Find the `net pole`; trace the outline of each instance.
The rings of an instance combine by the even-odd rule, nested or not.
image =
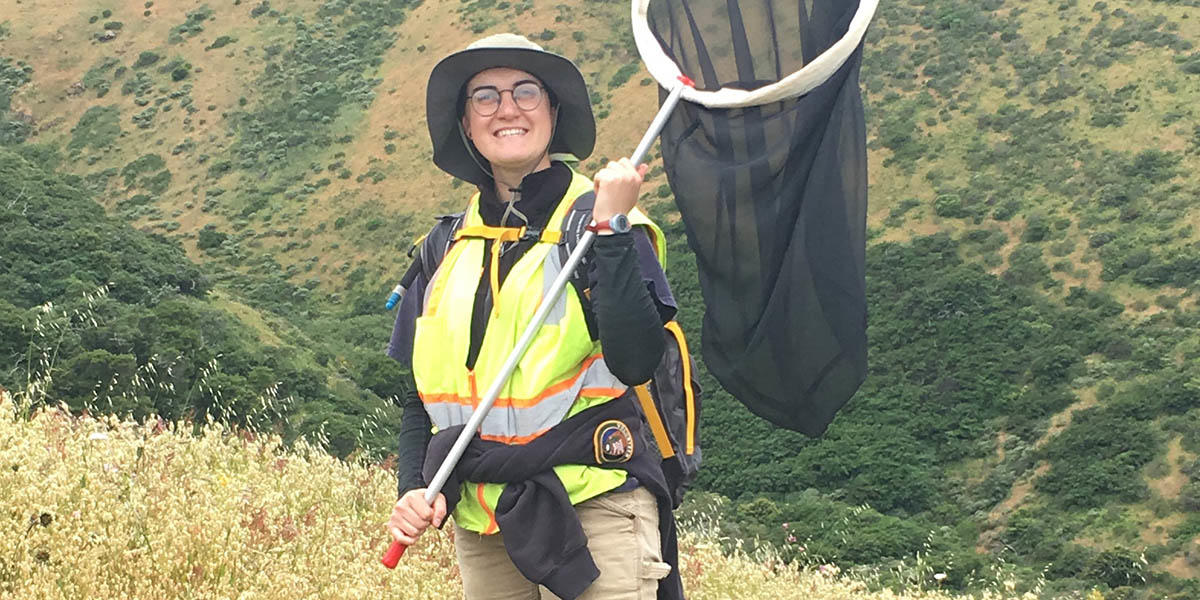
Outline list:
[[[595,238],[595,232],[585,231],[546,294],[496,377],[473,412],[427,487],[423,496],[424,503],[431,506],[497,399],[501,390],[522,358],[553,307],[564,291],[570,279]],[[631,158],[631,162],[636,166],[640,164],[664,126],[684,90],[692,85],[691,81],[681,76],[656,115]],[[394,568],[406,549],[404,545],[394,539],[381,561],[389,569]]]

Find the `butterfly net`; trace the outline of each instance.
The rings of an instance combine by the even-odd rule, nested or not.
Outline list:
[[[823,0],[633,0],[633,27],[638,49],[651,75],[666,89],[675,87],[680,74],[694,81],[668,121],[660,138],[664,167],[696,258],[705,311],[702,344],[704,362],[723,387],[752,411],[776,425],[819,436],[866,377],[865,227],[867,178],[864,119],[858,81],[863,36],[877,0],[842,2]]]

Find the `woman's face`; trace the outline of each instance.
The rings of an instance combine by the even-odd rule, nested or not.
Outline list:
[[[544,160],[553,131],[552,111],[548,95],[537,78],[526,72],[509,68],[499,67],[482,71],[470,79],[467,85],[467,105],[464,110],[463,125],[465,133],[484,157],[496,168],[503,170],[522,170],[527,172]],[[514,93],[514,88],[528,82],[536,83],[540,96],[536,106],[527,110],[518,105],[518,98],[527,106],[533,102],[528,85]],[[479,94],[486,99],[488,88],[499,92],[499,106],[476,102]],[[487,116],[479,114],[485,112],[495,109],[494,113]]]

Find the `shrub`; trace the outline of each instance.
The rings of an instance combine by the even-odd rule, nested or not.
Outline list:
[[[1021,201],[1016,198],[1010,198],[999,203],[991,214],[992,218],[998,221],[1007,221],[1020,212],[1022,205]]]
[[[1132,551],[1122,548],[1101,551],[1085,566],[1083,576],[1100,581],[1113,588],[1124,586],[1139,585],[1145,583],[1144,568],[1143,560]]]
[[[1091,235],[1088,239],[1088,243],[1091,248],[1099,248],[1116,239],[1116,234],[1112,232],[1099,232]]]
[[[181,24],[171,29],[168,38],[168,43],[180,43],[184,41],[184,37],[193,37],[204,31],[203,24],[213,13],[212,9],[205,4],[200,7],[187,13],[186,20]]]
[[[228,237],[227,233],[217,231],[213,225],[207,225],[198,232],[197,247],[202,250],[207,250],[219,247]]]
[[[141,174],[161,170],[165,168],[165,162],[158,154],[145,154],[125,165],[120,172],[126,187],[133,187]]]
[[[205,51],[222,48],[237,41],[233,36],[223,35],[215,39],[209,46],[205,47]]]
[[[970,211],[967,209],[966,204],[962,197],[956,194],[942,194],[935,198],[934,203],[934,211],[937,216],[948,218],[966,218],[970,216]]]
[[[1045,215],[1039,214],[1032,214],[1027,220],[1026,227],[1022,234],[1021,239],[1024,242],[1034,243],[1044,241],[1050,232],[1050,224]]]
[[[168,170],[163,170],[153,176],[143,179],[141,183],[143,187],[152,193],[161,195],[168,189],[171,179],[171,172]]]
[[[234,167],[231,161],[226,160],[217,162],[210,166],[208,170],[208,176],[218,178],[229,172]]]
[[[1179,499],[1180,506],[1185,510],[1192,512],[1196,512],[1200,511],[1200,481],[1191,481],[1184,486],[1180,492]]]
[[[108,106],[94,106],[88,109],[81,117],[77,125],[71,130],[72,138],[68,145],[68,149],[74,151],[82,150],[87,148],[98,149],[111,145],[121,134],[121,129],[119,124],[120,112],[116,105]]]
[[[608,83],[608,88],[613,89],[619,87],[628,81],[633,75],[639,71],[640,67],[640,63],[631,63],[623,66],[616,71]]]
[[[153,120],[157,114],[159,109],[157,107],[151,106],[132,117],[132,120],[139,129],[148,129],[153,126]]]
[[[1009,268],[1004,274],[1004,279],[1016,285],[1029,285],[1043,283],[1049,278],[1049,268],[1042,259],[1042,251],[1040,247],[1029,244],[1020,244],[1011,254],[1009,258]]]
[[[132,66],[136,69],[149,66],[157,62],[161,57],[160,55],[152,51],[144,51],[139,54],[138,58]]]

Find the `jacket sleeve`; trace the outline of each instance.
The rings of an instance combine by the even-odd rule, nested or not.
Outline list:
[[[674,302],[645,232],[639,228],[631,233],[597,237],[592,248],[593,255],[590,265],[591,300],[600,340],[608,367],[617,378],[627,385],[638,385],[648,381],[661,360],[665,347],[662,325],[674,315]]]
[[[415,380],[411,373],[412,356],[416,317],[421,313],[426,285],[424,274],[418,274],[405,293],[401,301],[392,335],[387,348],[387,354],[409,369],[406,376],[406,395],[401,399],[402,417],[398,441],[397,463],[398,495],[402,496],[407,491],[425,486],[421,471],[431,434],[431,422],[416,390]]]
[[[398,489],[398,497],[411,490],[425,487],[422,470],[428,445],[431,438],[431,422],[416,391],[415,383],[409,374],[409,391],[403,401],[403,414],[399,436],[397,469]]]

